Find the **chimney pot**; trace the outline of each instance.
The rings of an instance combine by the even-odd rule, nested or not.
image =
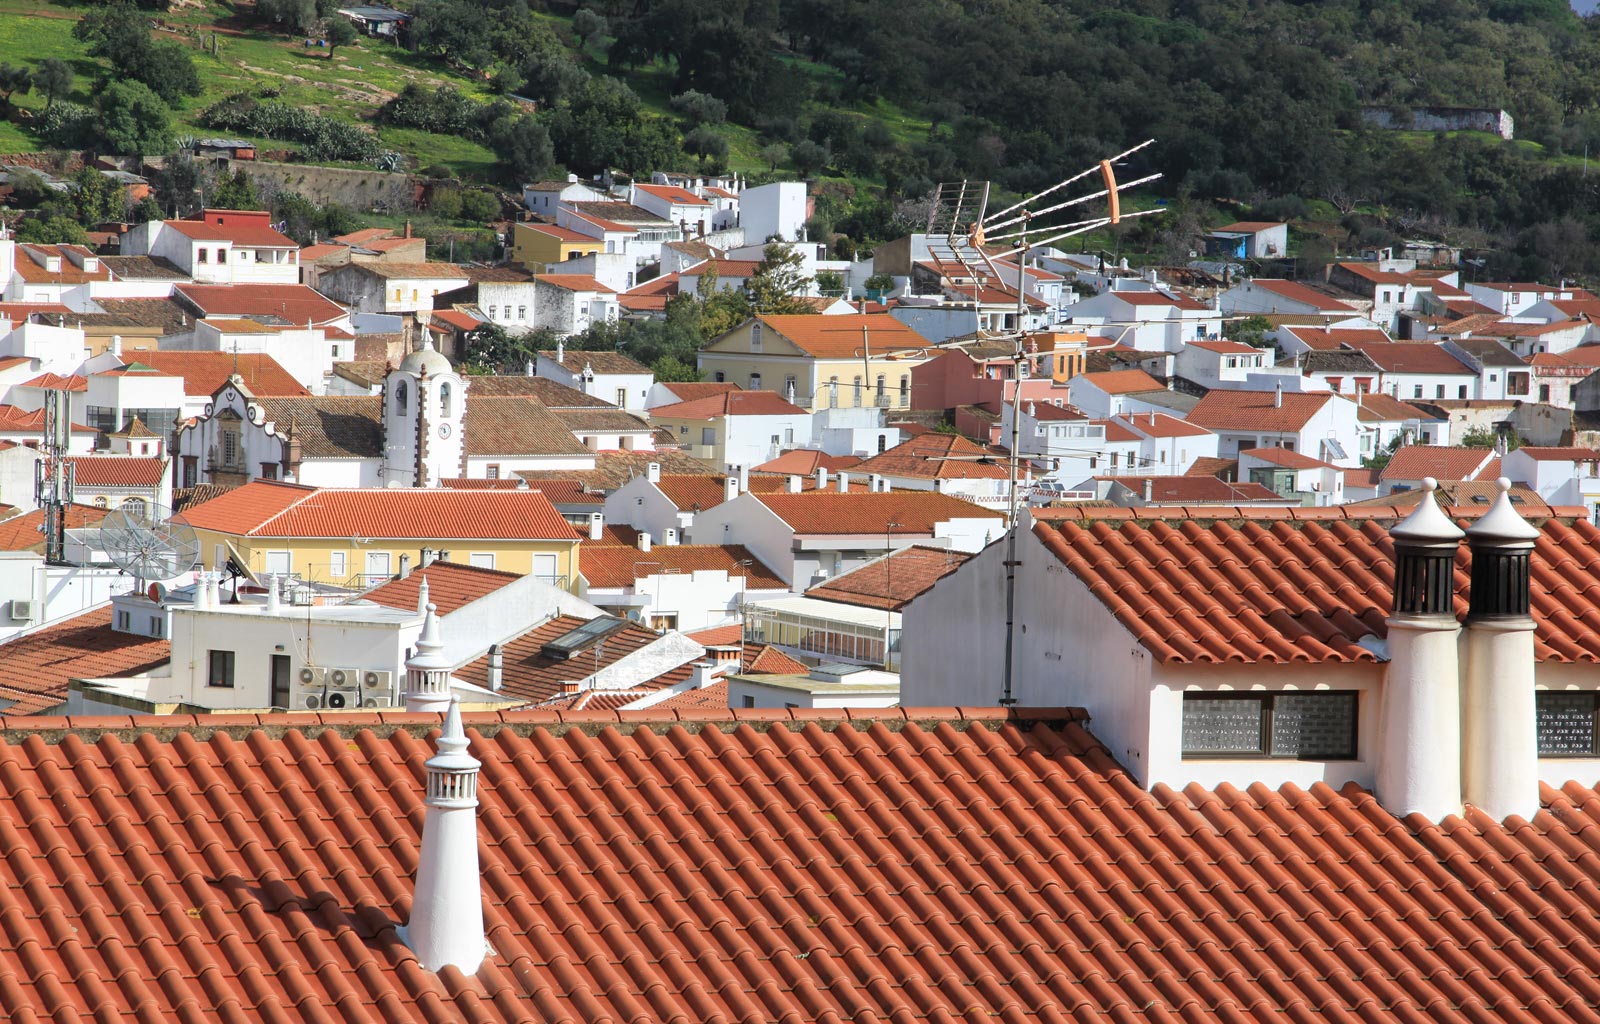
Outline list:
[[[402,553],[399,558],[399,568],[398,579],[407,579],[411,573],[411,559],[409,555]]]
[[[403,936],[426,970],[437,972],[452,966],[469,976],[476,974],[488,951],[483,922],[476,814],[479,762],[468,753],[469,742],[463,728],[458,701],[451,699],[437,744],[437,753],[426,761],[426,808],[411,917]]]
[[[740,494],[739,478],[734,475],[728,475],[725,479],[725,500],[730,501],[736,498]]]
[[[669,527],[664,530],[663,537],[663,544],[667,546],[677,546],[679,543],[679,531],[675,528]]]
[[[788,493],[800,493],[802,490],[802,477],[795,474],[790,474],[787,478],[787,489]]]
[[[640,531],[637,537],[637,545],[639,551],[646,552],[652,551],[652,537],[648,532]]]
[[[595,512],[590,515],[588,536],[590,540],[597,541],[603,539],[604,521],[604,516],[602,512]]]
[[[489,650],[489,660],[487,674],[488,688],[496,692],[500,691],[503,685],[503,652],[500,644],[492,644]]]
[[[838,484],[838,491],[841,493],[847,493],[849,489],[850,479],[850,474],[845,471],[841,471],[837,474]]]
[[[819,467],[816,471],[816,489],[821,490],[827,487],[829,476],[828,470],[824,467]]]
[[[647,463],[647,480],[652,483],[659,483],[661,474],[661,468],[659,463],[653,462]]]

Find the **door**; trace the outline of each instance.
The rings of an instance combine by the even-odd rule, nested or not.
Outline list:
[[[273,709],[292,710],[290,656],[274,654],[271,658],[270,683],[270,704]]]

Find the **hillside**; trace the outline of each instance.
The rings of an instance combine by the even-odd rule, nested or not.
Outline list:
[[[903,208],[939,179],[989,177],[1006,193],[1038,187],[1147,135],[1159,140],[1149,159],[1180,215],[1103,242],[1125,250],[1182,252],[1196,228],[1241,214],[1336,222],[1331,244],[1373,244],[1405,234],[1433,234],[1480,248],[1505,272],[1595,275],[1600,201],[1583,155],[1600,149],[1600,21],[1579,18],[1561,0],[1197,0],[1176,6],[1159,0],[1013,0],[1000,4],[896,3],[893,18],[858,0],[584,0],[590,6],[532,9],[521,0],[410,0],[406,47],[369,38],[329,54],[304,42],[321,31],[315,0],[263,0],[261,5],[188,2],[149,14],[159,25],[152,38],[181,45],[193,59],[199,91],[172,101],[172,135],[246,134],[201,123],[208,106],[237,93],[377,128],[379,147],[402,153],[411,165],[504,184],[560,170],[734,169],[757,178],[800,175],[817,182],[819,230],[847,252],[913,224]],[[103,8],[0,0],[0,52],[29,68],[56,56],[77,72],[69,101],[91,105],[110,64],[73,35],[74,22]],[[1404,126],[1413,109],[1445,105],[1508,110],[1517,125],[1513,143],[1479,132],[1375,131],[1364,123],[1363,110],[1383,109]],[[52,141],[21,121],[47,104],[35,91],[13,97],[21,112],[0,125],[0,153],[48,148]],[[265,148],[297,150],[299,141],[259,139]],[[424,91],[385,108],[408,85]]]

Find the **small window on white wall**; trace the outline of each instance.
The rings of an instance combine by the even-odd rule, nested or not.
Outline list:
[[[266,551],[265,556],[265,573],[281,576],[286,576],[291,572],[292,560],[292,555],[290,551]]]
[[[470,565],[477,568],[490,569],[495,569],[495,555],[492,553],[472,553],[470,556]]]
[[[348,575],[347,560],[347,552],[339,551],[329,553],[329,574],[330,580],[342,580]]]

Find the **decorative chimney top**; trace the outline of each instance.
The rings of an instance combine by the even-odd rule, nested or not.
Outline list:
[[[1416,508],[1390,531],[1395,550],[1394,614],[1399,615],[1453,616],[1454,582],[1453,576],[1454,558],[1464,533],[1440,508],[1434,498],[1437,481],[1430,477],[1422,481],[1422,496]]]
[[[481,763],[467,752],[470,743],[465,735],[457,697],[451,697],[445,721],[437,743],[438,752],[426,761],[427,787],[426,803],[432,807],[455,808],[477,807],[476,782]]]
[[[1529,614],[1531,599],[1529,558],[1541,531],[1524,520],[1514,507],[1509,494],[1511,484],[1509,478],[1501,477],[1496,482],[1500,493],[1491,509],[1465,531],[1472,556],[1469,620],[1492,618],[1525,618]]]
[[[426,761],[426,809],[410,922],[401,930],[403,939],[427,970],[437,972],[451,965],[470,977],[480,968],[489,950],[484,929],[475,808],[479,805],[476,792],[480,762],[470,755],[457,701],[451,699],[437,744],[437,753]]]
[[[450,679],[451,663],[444,657],[435,604],[428,604],[421,633],[416,645],[416,652],[406,663],[406,703],[408,713],[438,713],[444,711],[451,700]]]

